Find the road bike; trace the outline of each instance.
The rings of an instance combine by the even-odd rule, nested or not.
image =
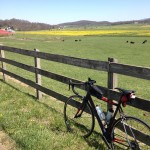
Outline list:
[[[69,80],[69,90],[72,86],[72,91],[76,94],[69,97],[64,106],[64,118],[66,126],[68,131],[77,133],[85,138],[91,135],[94,129],[95,123],[95,118],[97,119],[99,126],[101,130],[101,136],[106,145],[109,150],[123,149],[140,150],[150,150],[150,126],[143,121],[135,117],[130,116],[126,116],[124,112],[122,107],[126,107],[126,104],[135,100],[135,92],[131,90],[125,90],[120,88],[116,88],[121,94],[119,101],[112,101],[107,98],[103,96],[102,90],[96,85],[95,86],[96,81],[89,78],[87,82],[81,83],[76,83]],[[99,106],[96,106],[93,100],[92,95],[99,99],[117,108],[113,111],[112,107],[108,110],[106,116],[103,112]],[[84,86],[87,92],[85,96],[83,96],[74,89],[79,86]]]

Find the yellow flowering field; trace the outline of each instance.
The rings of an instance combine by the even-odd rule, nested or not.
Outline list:
[[[150,36],[150,30],[131,30],[133,29],[125,30],[118,30],[110,29],[108,30],[53,30],[37,31],[31,31],[19,32],[17,33],[24,34],[31,34],[46,35],[55,35],[70,36],[76,36],[91,35],[128,35],[143,36]]]

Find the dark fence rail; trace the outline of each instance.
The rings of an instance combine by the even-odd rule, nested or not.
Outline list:
[[[1,46],[0,49],[4,49],[3,50],[11,52],[20,54],[29,56],[34,57],[35,57],[47,60],[58,62],[71,65],[82,67],[91,69],[107,71],[108,66],[108,62],[99,61],[93,60],[83,59],[71,57],[60,55],[46,53],[42,52],[38,52],[29,50],[20,49],[11,47],[7,47]]]
[[[127,65],[115,63],[111,63],[110,67],[110,71],[116,73],[120,74],[134,77],[143,79],[150,80],[150,68],[139,67],[135,66]]]
[[[0,68],[0,72],[2,72],[4,76],[4,80],[6,75],[10,76],[34,88],[39,92],[41,91],[42,92],[54,97],[59,100],[63,101],[64,102],[67,98],[67,97],[63,95],[51,90],[46,88],[39,84],[41,82],[38,82],[39,78],[38,76],[36,81],[36,83],[32,81],[19,76],[6,70],[5,63],[10,64],[19,68],[29,71],[38,75],[41,75],[55,80],[63,83],[68,84],[68,83],[70,79],[76,82],[83,82],[72,78],[61,75],[56,74],[48,71],[43,70],[35,65],[35,67],[21,63],[5,58],[4,51],[6,51],[20,54],[30,56],[35,58],[39,58],[43,59],[71,65],[97,70],[108,72],[108,88],[104,87],[100,87],[104,93],[104,95],[112,99],[118,100],[120,93],[113,91],[113,89],[116,85],[117,81],[116,73],[143,79],[150,80],[150,68],[143,67],[131,66],[123,64],[116,63],[114,59],[109,59],[107,62],[103,61],[92,60],[77,58],[59,55],[40,52],[15,48],[12,47],[0,46],[1,54],[0,60],[2,63],[2,68]],[[149,112],[150,101],[148,100],[142,99],[137,97],[135,101],[133,102],[131,106],[144,110]],[[84,89],[82,86],[78,88]],[[74,102],[74,107],[76,103]]]
[[[38,52],[29,50],[20,49],[11,47],[1,46],[0,45],[0,49],[3,50],[11,52],[16,53],[33,57],[36,57],[47,60],[58,62],[71,65],[82,67],[96,70],[105,71],[109,71],[115,73],[121,74],[129,76],[137,77],[138,78],[150,80],[150,68],[135,66],[128,65],[116,63],[111,62],[111,63],[103,61],[92,60],[77,58],[60,55],[46,53],[42,52]]]

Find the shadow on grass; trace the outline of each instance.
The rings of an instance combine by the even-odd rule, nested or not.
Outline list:
[[[101,137],[99,133],[95,131],[93,131],[92,135],[90,137],[86,138],[85,139],[85,140],[90,147],[94,147],[96,149],[106,149],[106,148],[103,143],[102,145],[102,143],[101,141],[102,141]],[[34,100],[36,101],[34,102],[41,104],[39,105],[43,105],[46,108],[55,113],[57,113],[61,114],[62,118],[64,115],[64,114],[60,112],[56,109],[43,102],[37,100],[37,98],[35,96],[23,91],[17,87],[16,87],[9,83],[4,81],[1,78],[0,81],[1,82],[20,92],[30,97]],[[67,131],[67,130],[65,131],[61,129],[62,128],[56,125],[55,127],[50,128],[52,131],[57,133],[58,135],[61,131],[64,135]],[[85,130],[86,130],[86,127],[80,124],[75,124],[82,130],[80,131]],[[7,132],[4,126],[2,124],[1,126],[1,130],[5,131],[6,132]],[[20,141],[16,142],[18,143],[22,142]],[[21,144],[23,148],[25,146]],[[64,121],[64,125],[65,127],[65,123]],[[75,134],[77,133],[73,133],[71,134]],[[9,134],[10,136],[12,135],[10,134]]]
[[[2,79],[0,79],[0,83],[1,82],[5,84],[18,91],[30,97],[35,100],[37,100],[37,98],[35,96],[28,93],[24,92],[18,88],[7,82],[6,82]],[[20,84],[20,86],[21,86],[21,85]]]
[[[87,143],[90,147],[95,147],[97,149],[102,149],[100,150],[106,149],[106,146],[105,148],[103,142],[102,144],[102,139],[100,133],[96,132],[98,131],[93,131],[91,135],[89,137],[85,138],[84,138]],[[88,130],[84,125],[77,123],[73,124],[78,127],[81,131],[82,132],[86,130]],[[72,134],[78,134],[76,133],[72,131],[71,130]]]

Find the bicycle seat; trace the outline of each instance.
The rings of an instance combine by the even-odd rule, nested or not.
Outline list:
[[[126,107],[126,103],[129,102],[130,102],[136,98],[135,93],[135,91],[131,90],[127,90],[120,88],[114,88],[120,91],[121,93],[122,91],[122,94],[121,99],[120,99],[123,107]]]
[[[135,91],[131,90],[127,90],[120,88],[114,88],[116,89],[123,93],[123,94],[127,95],[133,93],[135,93]]]

